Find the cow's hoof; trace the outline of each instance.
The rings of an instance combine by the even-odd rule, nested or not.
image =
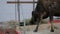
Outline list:
[[[54,30],[51,30],[51,32],[54,32]]]
[[[37,30],[34,30],[34,32],[37,32]]]

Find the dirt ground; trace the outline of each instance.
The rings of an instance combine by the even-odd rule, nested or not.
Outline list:
[[[60,32],[60,23],[54,23],[54,26],[58,28],[59,29],[53,29],[56,31],[52,33],[51,31],[50,33],[50,24],[41,24],[38,29],[38,32],[33,32],[36,27],[36,25],[33,25],[25,26],[25,28],[20,26],[20,28],[19,26],[21,34],[24,34],[24,29],[25,31],[25,33],[28,34],[59,34]]]

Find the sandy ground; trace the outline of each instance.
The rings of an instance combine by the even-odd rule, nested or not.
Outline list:
[[[26,34],[60,34],[60,30],[56,30],[53,32],[48,31],[50,30],[42,30],[38,32],[28,31],[27,30]]]
[[[24,28],[25,30],[25,34],[60,34],[60,23],[54,23],[54,26],[58,28],[59,29],[55,29],[55,32],[51,33],[53,32],[50,32],[50,24],[41,24],[38,29],[38,32],[33,32],[33,31],[36,27],[36,25],[33,25],[25,26],[25,28],[20,26],[20,33],[23,34],[24,34]]]

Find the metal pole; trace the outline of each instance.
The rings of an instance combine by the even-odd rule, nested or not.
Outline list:
[[[24,34],[26,34],[26,30],[25,25],[26,27],[25,17],[24,20]]]
[[[17,5],[15,3],[15,21],[17,21],[17,12],[16,14],[17,10],[16,12],[17,7],[16,9]],[[15,29],[17,29],[17,23],[15,23],[14,26]],[[17,0],[15,0],[15,1],[16,1]]]
[[[18,21],[20,24],[20,2],[19,4],[20,1],[19,0],[16,2],[18,2],[17,6],[18,14]],[[24,34],[26,34],[26,32],[25,29],[26,31],[25,26],[25,17],[24,19]]]
[[[20,19],[20,5],[19,0],[17,0],[18,4],[17,2],[17,6],[18,18],[18,24],[17,27],[18,25],[18,29],[19,31],[19,27]]]
[[[33,0],[33,10],[34,12],[35,4],[35,0]]]
[[[17,0],[18,4],[17,2],[17,6],[18,16],[18,25],[20,22],[20,5],[19,0]]]
[[[15,6],[15,20],[17,20],[16,8],[16,3]],[[17,0],[15,0],[15,1],[16,1]]]

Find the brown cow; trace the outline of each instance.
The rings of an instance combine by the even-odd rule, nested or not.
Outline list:
[[[32,11],[32,17],[30,23],[32,24],[36,23],[37,25],[36,29],[33,31],[37,32],[38,31],[39,23],[40,21],[41,23],[41,20],[46,18],[49,17],[50,18],[51,28],[51,32],[54,32],[54,27],[52,21],[53,23],[53,16],[58,16],[59,18],[60,14],[60,0],[38,0],[37,3],[36,7],[34,11]]]

